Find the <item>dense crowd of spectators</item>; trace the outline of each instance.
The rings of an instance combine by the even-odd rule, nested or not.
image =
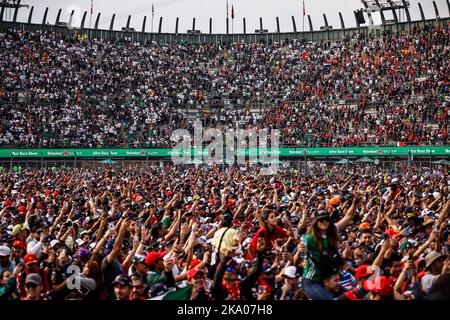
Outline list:
[[[449,29],[441,29],[405,33],[379,38],[355,37],[332,43],[319,43],[302,41],[273,43],[196,44],[158,45],[154,43],[134,43],[124,40],[110,41],[80,39],[74,36],[45,32],[28,32],[12,30],[0,33],[0,107],[2,118],[0,125],[0,144],[27,147],[96,147],[100,146],[171,147],[170,135],[173,129],[183,128],[192,129],[193,118],[188,117],[188,110],[200,110],[194,117],[211,126],[227,126],[245,128],[276,128],[282,131],[282,144],[295,146],[339,146],[398,143],[417,144],[446,144],[449,140]],[[217,96],[231,108],[213,108]],[[260,112],[261,106],[270,108]],[[343,106],[340,100],[348,101]]]
[[[185,169],[169,166],[151,166],[144,168],[108,168],[65,170],[25,169],[19,172],[0,172],[0,300],[95,300],[104,299],[137,300],[155,299],[216,300],[392,300],[449,299],[450,265],[448,255],[450,243],[450,181],[447,174],[387,176],[383,172],[344,174],[339,170],[330,170],[325,174],[312,173],[306,176],[287,168],[280,170],[276,176],[260,176],[258,168],[247,165],[245,170],[235,167],[221,168],[216,166]]]

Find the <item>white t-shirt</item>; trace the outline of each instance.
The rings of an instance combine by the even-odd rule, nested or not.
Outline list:
[[[429,293],[428,292],[431,288],[439,276],[437,275],[427,274],[422,277],[421,282],[422,289],[425,293]]]

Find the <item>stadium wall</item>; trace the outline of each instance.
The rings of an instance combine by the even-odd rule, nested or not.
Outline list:
[[[246,42],[277,42],[286,40],[291,41],[302,39],[308,41],[336,41],[359,34],[365,37],[371,36],[378,37],[389,34],[395,34],[401,32],[410,32],[414,30],[427,30],[438,27],[447,27],[450,22],[450,18],[431,19],[380,25],[371,27],[367,26],[353,28],[321,30],[300,32],[288,32],[241,34],[205,34],[201,33],[197,34],[183,33],[158,33],[136,32],[109,30],[78,28],[57,25],[10,22],[0,21],[0,30],[3,31],[11,27],[28,31],[50,31],[65,34],[80,34],[90,39],[94,38],[106,40],[119,39],[127,39],[136,42],[140,42],[153,41],[162,44],[168,44],[184,42],[193,43],[225,43],[245,41]]]

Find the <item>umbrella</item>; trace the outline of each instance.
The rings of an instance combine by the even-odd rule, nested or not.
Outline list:
[[[352,163],[352,161],[347,159],[342,159],[338,161],[337,160],[336,164],[343,164]]]
[[[271,159],[259,159],[259,163],[266,164],[280,164],[282,163],[279,159],[275,158]]]
[[[116,161],[108,159],[100,161],[97,163],[106,164],[115,164],[116,162]]]
[[[450,161],[444,159],[440,159],[442,160],[438,160],[431,163],[435,164],[439,164],[450,165]]]
[[[203,161],[196,158],[192,159],[194,160],[189,160],[185,163],[183,164],[194,164],[196,165],[203,164]]]
[[[364,157],[357,159],[356,162],[374,162],[374,160],[368,157]]]

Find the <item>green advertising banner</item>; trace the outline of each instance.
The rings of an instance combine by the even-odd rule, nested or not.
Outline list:
[[[234,149],[235,156],[271,156],[272,154],[282,157],[334,157],[357,156],[387,157],[392,156],[407,156],[410,151],[413,156],[450,156],[450,146],[428,146],[414,147],[365,147],[343,148],[280,148],[276,150],[268,149],[248,148]],[[0,149],[0,158],[75,158],[107,158],[112,157],[116,158],[143,157],[156,157],[187,156],[195,156],[200,157],[208,155],[208,149],[201,150],[197,149],[184,150],[180,149]]]

